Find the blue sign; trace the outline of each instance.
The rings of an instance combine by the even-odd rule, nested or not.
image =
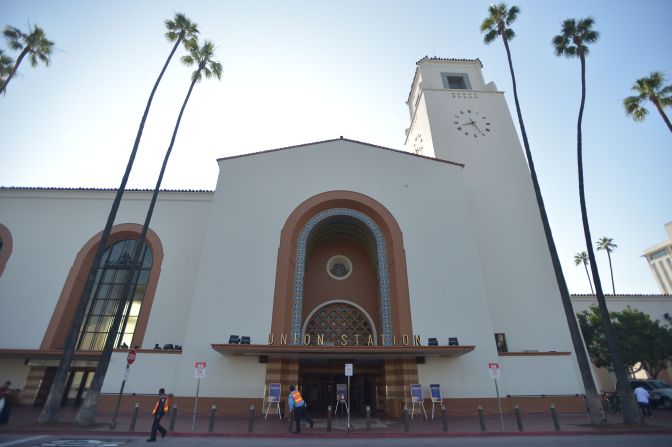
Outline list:
[[[270,384],[269,385],[269,396],[268,401],[271,402],[279,402],[280,400],[281,383],[272,383]]]
[[[430,384],[430,391],[431,397],[433,402],[440,402],[442,401],[440,388],[440,384]]]
[[[411,397],[413,402],[422,402],[423,400],[422,385],[420,384],[411,384]]]
[[[345,384],[337,384],[337,392],[336,390],[337,396],[337,400],[346,400],[347,392],[347,385]]]

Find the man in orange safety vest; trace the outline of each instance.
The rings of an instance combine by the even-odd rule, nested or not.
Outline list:
[[[304,417],[309,423],[311,428],[313,428],[313,420],[307,412],[306,408],[306,404],[298,390],[296,390],[294,386],[290,386],[289,389],[290,392],[288,398],[289,410],[293,413],[296,423],[296,433],[300,435],[300,426],[301,418]]]
[[[152,413],[154,417],[153,423],[151,431],[150,437],[146,442],[155,442],[156,440],[157,430],[161,433],[162,438],[166,436],[167,432],[165,428],[161,426],[160,421],[164,414],[167,414],[169,410],[168,397],[165,393],[165,389],[162,387],[159,391],[159,398],[154,408]]]

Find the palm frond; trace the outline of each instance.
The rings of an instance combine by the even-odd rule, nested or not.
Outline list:
[[[489,44],[495,40],[499,34],[496,29],[493,29],[489,31],[489,32],[485,34],[484,38],[484,42],[485,44]]]
[[[515,32],[511,29],[509,28],[507,28],[504,34],[505,37],[507,41],[511,41],[515,36]]]
[[[520,12],[520,8],[516,6],[512,6],[509,10],[507,15],[506,24],[508,26],[509,26],[516,20],[518,15]]]

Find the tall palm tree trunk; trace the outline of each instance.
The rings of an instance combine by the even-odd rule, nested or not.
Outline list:
[[[161,184],[176,137],[183,114],[195,84],[197,80],[193,79],[179,114],[169,147],[166,152],[161,169],[150,203],[141,234],[136,244],[130,274],[126,275],[126,280],[123,287],[120,301],[102,353],[100,358],[91,384],[84,401],[76,417],[78,424],[89,425],[95,423],[97,408],[100,399],[100,395],[115,343],[125,308],[132,299],[135,292],[134,284],[142,264],[142,256],[144,252],[146,237],[152,217]]]
[[[669,119],[665,113],[658,97],[651,97],[650,99],[656,107],[659,113],[663,119],[667,126],[670,131],[672,132],[672,124]]]
[[[596,259],[592,245],[592,238],[590,232],[585,196],[582,155],[582,118],[584,109],[586,93],[585,70],[585,55],[579,51],[581,66],[581,80],[582,92],[577,127],[577,151],[580,204],[585,240],[595,287],[596,295],[602,323],[605,332],[608,349],[612,364],[617,380],[617,390],[620,395],[623,411],[623,418],[625,423],[630,424],[642,422],[642,417],[634,398],[628,379],[625,365],[622,360],[614,329],[611,322],[597,267]]]
[[[511,54],[506,36],[502,32],[502,39],[506,49],[513,86],[515,103],[524,146],[528,162],[534,190],[547,244],[567,321],[585,392],[586,405],[592,424],[599,425],[606,424],[607,420],[592,375],[591,366],[574,312],[569,292],[560,262],[539,184],[523,120],[517,92],[517,87]]]
[[[615,295],[615,291],[614,278],[613,272],[612,263],[609,250],[607,250],[608,259],[609,263],[610,271],[612,286],[612,290],[614,295]]]
[[[588,268],[586,263],[584,263],[584,266],[587,276],[589,280],[589,284],[591,289],[591,294],[595,294],[593,287],[593,286],[589,273]]]
[[[65,391],[66,382],[78,340],[81,326],[84,319],[88,303],[95,280],[95,273],[100,263],[107,246],[112,227],[135,159],[148,114],[154,95],[163,76],[182,38],[176,40],[176,42],[159,75],[153,87],[145,108],[123,178],[117,192],[98,246],[94,260],[89,273],[84,291],[78,303],[69,333],[64,346],[62,355],[53,380],[49,394],[38,420],[40,422],[52,422],[56,420]]]
[[[23,59],[30,49],[30,46],[26,46],[20,54],[15,63],[12,69],[4,83],[0,89],[0,95],[6,91],[7,86],[12,78],[16,72]]]

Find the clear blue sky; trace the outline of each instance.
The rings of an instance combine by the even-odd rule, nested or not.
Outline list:
[[[217,175],[216,158],[343,136],[401,150],[409,118],[405,103],[417,60],[425,56],[481,59],[485,78],[504,90],[515,117],[510,78],[502,41],[484,46],[479,26],[487,12],[488,1],[370,0],[342,1],[117,1],[0,0],[0,26],[10,25],[25,29],[29,23],[41,25],[57,47],[51,68],[24,66],[0,99],[0,186],[118,187],[150,89],[172,45],[165,41],[163,20],[181,10],[199,25],[202,37],[213,40],[225,71],[222,81],[205,81],[197,86],[185,114],[163,186],[170,189],[214,189]],[[590,291],[583,268],[574,266],[573,255],[585,249],[579,211],[576,166],[576,122],[580,95],[579,60],[555,58],[550,41],[566,18],[594,17],[601,36],[587,59],[587,102],[584,120],[584,141],[586,186],[593,239],[611,236],[619,246],[613,256],[616,290],[625,293],[659,292],[641,252],[665,238],[663,224],[672,220],[672,136],[654,109],[645,123],[636,123],[624,115],[621,103],[635,80],[655,70],[664,71],[672,84],[669,18],[672,14],[672,2],[665,0],[540,1],[516,1],[522,12],[513,26],[517,34],[511,45],[525,120],[546,204],[570,290],[576,294]],[[178,112],[189,84],[189,69],[173,61],[157,93],[129,185],[133,188],[152,188]],[[604,252],[597,253],[605,291],[611,291],[607,261]]]

